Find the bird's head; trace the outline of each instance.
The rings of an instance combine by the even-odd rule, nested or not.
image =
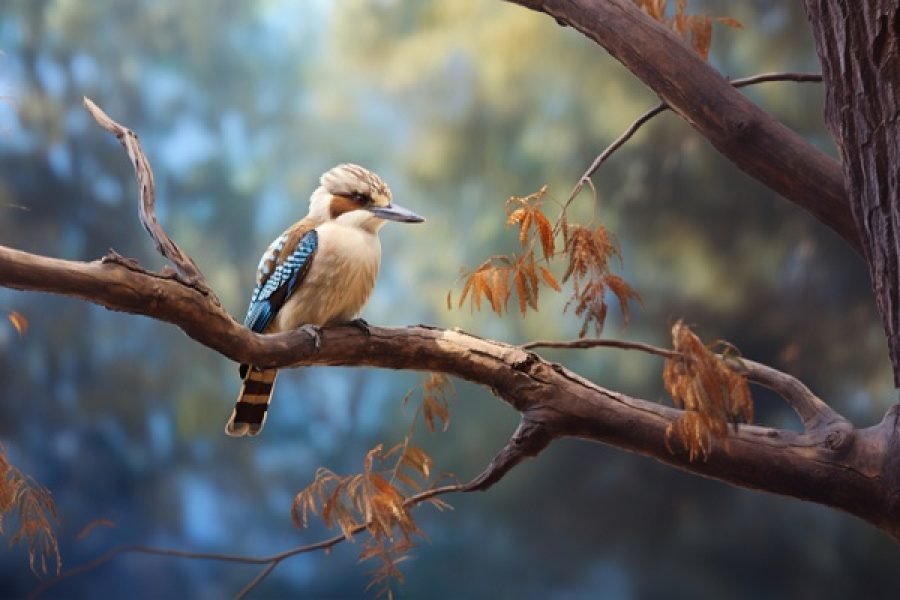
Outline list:
[[[375,232],[388,220],[409,223],[417,223],[426,220],[415,213],[392,202],[392,194],[386,183],[376,174],[355,164],[341,164],[324,173],[320,179],[320,185],[312,195],[310,209],[310,214],[326,221],[333,221]]]

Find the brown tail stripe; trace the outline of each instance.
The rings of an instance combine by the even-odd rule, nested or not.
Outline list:
[[[263,419],[268,408],[268,404],[262,404],[250,403],[242,401],[237,401],[235,409],[234,423],[260,423]]]

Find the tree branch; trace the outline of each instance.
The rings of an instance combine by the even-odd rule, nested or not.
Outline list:
[[[115,262],[81,263],[37,256],[0,247],[0,286],[75,296],[116,310],[145,315],[177,325],[191,337],[235,361],[267,367],[310,365],[345,365],[442,372],[489,387],[496,396],[524,414],[552,439],[569,436],[603,442],[646,455],[686,470],[739,485],[802,498],[845,510],[873,523],[900,539],[900,503],[890,500],[897,491],[885,483],[884,454],[896,423],[890,420],[864,431],[847,430],[846,425],[822,420],[822,426],[803,434],[751,426],[740,426],[737,431],[714,445],[706,462],[690,462],[685,451],[668,451],[664,433],[682,412],[605,389],[522,348],[480,338],[461,332],[421,326],[402,328],[370,327],[368,335],[351,326],[325,328],[318,351],[310,334],[300,331],[261,336],[243,327],[201,291],[174,278],[134,270]]]
[[[766,365],[742,358],[738,360],[729,361],[733,369],[746,375],[750,381],[771,389],[784,398],[800,418],[805,430],[809,432],[826,427],[853,428],[848,420],[834,410],[812,392],[809,388],[796,378]]]
[[[559,24],[571,26],[600,45],[651,89],[735,165],[762,183],[809,212],[836,232],[858,253],[863,253],[860,237],[850,212],[840,164],[814,147],[734,89],[724,77],[667,29],[640,10],[632,0],[505,0],[552,16]]]
[[[204,277],[192,258],[188,255],[173,241],[159,224],[155,214],[155,184],[152,170],[140,144],[137,134],[113,120],[98,106],[91,100],[84,96],[83,103],[89,113],[102,128],[116,136],[125,150],[134,168],[140,191],[139,214],[140,220],[145,229],[154,241],[157,249],[163,256],[172,262],[177,272],[187,282],[202,289],[209,290]]]
[[[547,447],[552,440],[552,436],[541,423],[530,420],[526,413],[512,437],[481,474],[465,485],[464,491],[485,491],[500,480],[514,467],[527,458],[536,456]]]
[[[567,205],[580,193],[586,183],[587,185],[593,176],[602,164],[607,160],[635,134],[640,128],[654,117],[672,108],[665,102],[661,102],[639,117],[615,140],[599,154],[581,177],[571,193],[566,204]],[[822,82],[822,75],[814,73],[765,73],[739,79],[731,80],[731,85],[736,88],[741,88],[760,83],[782,81],[805,82]]]
[[[95,559],[64,572],[38,586],[28,597],[33,600],[64,581],[96,569],[123,554],[135,553],[191,559],[260,565],[266,566],[237,593],[236,599],[243,599],[285,560],[298,555],[331,548],[367,529],[369,523],[359,525],[351,529],[350,536],[339,534],[318,542],[297,547],[266,557],[256,557],[230,554],[197,552],[160,548],[142,545],[125,545],[117,547]],[[407,498],[403,503],[404,508],[411,508],[438,496],[459,492],[484,491],[500,480],[514,466],[526,457],[537,455],[551,440],[540,426],[524,419],[508,443],[479,475],[467,483],[441,486],[428,489]]]
[[[741,358],[728,361],[728,365],[734,370],[746,376],[749,381],[768,388],[779,394],[799,416],[806,432],[833,426],[853,429],[848,420],[831,408],[798,379],[786,373],[748,359]],[[645,343],[611,339],[595,338],[581,338],[576,340],[562,341],[539,340],[520,345],[524,349],[545,348],[568,349],[584,349],[604,347],[628,350],[635,350],[667,358],[676,358],[682,355],[676,351]]]

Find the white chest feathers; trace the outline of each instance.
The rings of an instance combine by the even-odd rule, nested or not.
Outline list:
[[[358,317],[369,298],[380,266],[381,248],[377,234],[359,228],[331,221],[318,226],[318,248],[305,278],[277,314],[272,331],[284,331],[308,324],[321,326],[349,321]]]

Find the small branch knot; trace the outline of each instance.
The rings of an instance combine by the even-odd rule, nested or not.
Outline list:
[[[833,454],[844,454],[849,450],[856,438],[856,430],[849,422],[842,421],[835,425],[826,435],[823,444],[828,451]]]

